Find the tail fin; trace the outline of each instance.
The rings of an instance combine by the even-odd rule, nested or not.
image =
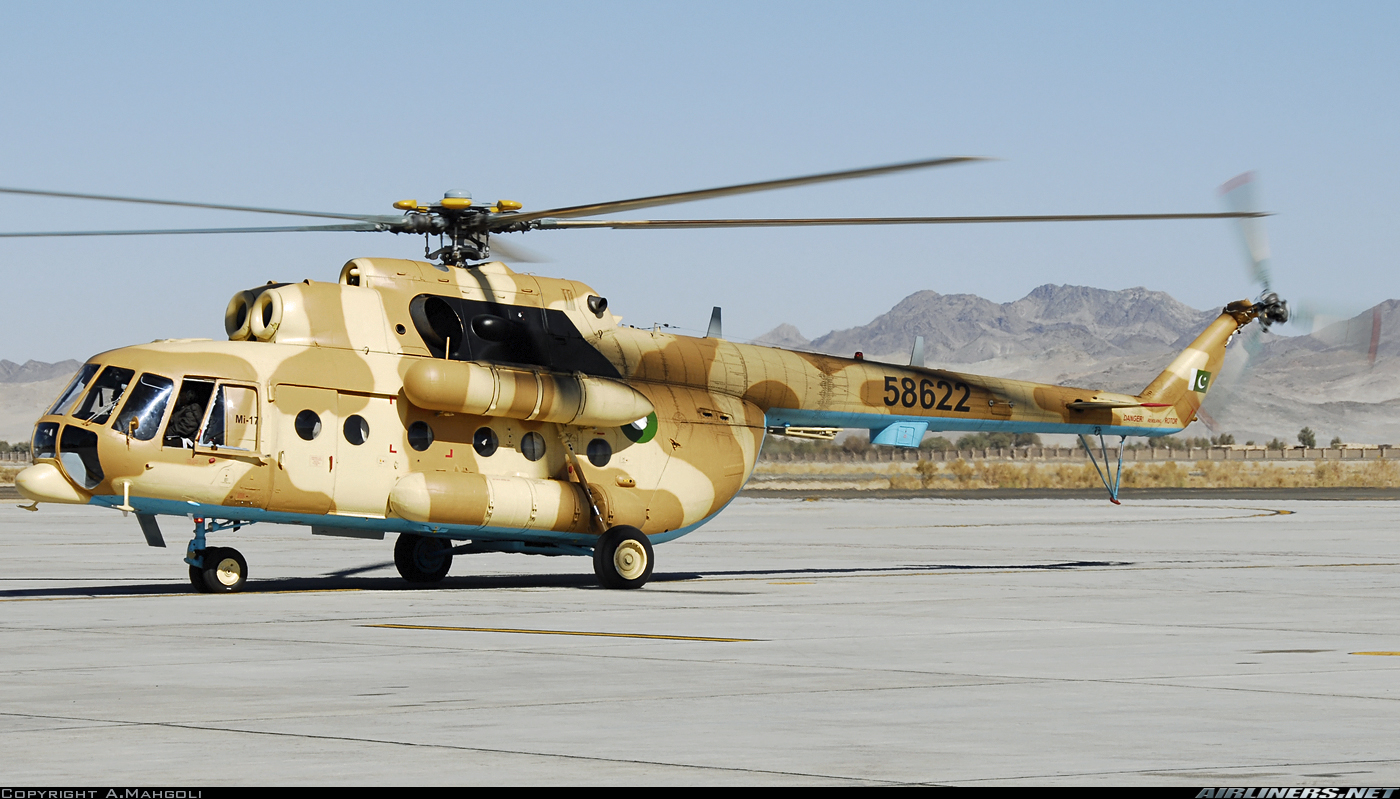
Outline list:
[[[1193,419],[1224,361],[1226,345],[1233,334],[1256,316],[1254,305],[1246,300],[1232,303],[1139,394],[1138,399],[1145,405],[1175,406],[1184,427]]]

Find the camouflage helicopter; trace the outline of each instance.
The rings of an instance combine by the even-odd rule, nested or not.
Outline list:
[[[691,532],[723,510],[750,477],[766,434],[829,435],[835,428],[867,428],[874,444],[917,448],[926,430],[1039,432],[1105,436],[1162,436],[1191,423],[1223,360],[1226,344],[1245,324],[1287,321],[1288,307],[1274,294],[1233,302],[1137,396],[928,369],[916,344],[909,364],[884,363],[732,342],[722,338],[718,308],[703,339],[621,325],[603,295],[579,281],[520,274],[490,257],[490,236],[506,232],[605,227],[619,229],[1193,219],[1262,216],[1257,212],[972,217],[596,220],[587,217],[746,193],[951,165],[979,159],[954,157],[525,213],[516,201],[477,205],[462,192],[433,203],[397,201],[398,216],[354,215],[15,189],[5,193],[332,218],[341,222],[311,226],[0,234],[4,236],[110,235],[334,230],[425,234],[441,244],[422,261],[360,257],[345,263],[336,282],[271,283],[235,293],[224,312],[228,341],[174,339],[120,348],[92,356],[37,423],[32,440],[33,463],[15,478],[19,492],[34,503],[89,504],[134,513],[149,546],[165,547],[157,516],[186,517],[195,525],[185,556],[192,585],[202,592],[238,592],[248,579],[248,563],[237,550],[208,540],[259,522],[306,525],[314,534],[378,539],[395,532],[394,564],[408,582],[437,583],[458,554],[487,552],[591,556],[598,581],[607,588],[641,588],[653,574],[655,545]],[[1104,479],[1115,503],[1118,484]]]

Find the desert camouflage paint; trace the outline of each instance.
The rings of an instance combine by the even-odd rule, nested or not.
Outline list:
[[[630,524],[660,542],[691,531],[726,505],[751,475],[767,428],[814,426],[870,428],[875,441],[916,445],[925,430],[989,430],[1159,436],[1178,431],[1193,419],[1233,334],[1257,315],[1249,301],[1233,303],[1139,395],[1133,396],[696,338],[624,326],[590,287],[575,281],[519,274],[496,262],[465,269],[407,260],[359,258],[345,265],[338,283],[271,284],[235,295],[226,313],[230,341],[170,340],[112,350],[91,358],[86,382],[38,422],[34,464],[16,479],[21,494],[39,502],[93,503],[153,514],[299,523],[333,534],[381,536],[386,531],[437,535],[526,552],[585,551],[605,528]],[[200,419],[198,435],[179,435],[177,415]],[[193,411],[195,395],[204,396],[202,414]]]

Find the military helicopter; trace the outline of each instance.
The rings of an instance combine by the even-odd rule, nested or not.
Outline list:
[[[283,227],[8,233],[4,237],[315,231],[381,231],[438,237],[425,259],[355,258],[344,265],[336,282],[271,283],[235,293],[224,312],[228,341],[174,339],[114,349],[89,359],[35,426],[32,464],[16,477],[17,489],[33,503],[92,504],[134,514],[149,546],[165,547],[158,516],[189,518],[195,526],[185,554],[191,585],[204,593],[242,590],[249,566],[238,550],[210,543],[258,522],[309,525],[313,534],[378,539],[394,532],[396,568],[408,582],[431,584],[444,579],[456,555],[485,552],[591,556],[598,581],[607,588],[640,588],[654,572],[654,545],[688,534],[722,511],[750,477],[765,435],[824,435],[836,428],[867,428],[874,444],[917,448],[926,430],[1070,433],[1097,436],[1105,457],[1104,436],[1170,435],[1191,422],[1223,360],[1226,344],[1245,324],[1287,321],[1288,306],[1274,294],[1233,302],[1138,395],[979,376],[926,367],[918,346],[906,365],[731,342],[723,339],[718,308],[705,338],[621,325],[603,295],[579,281],[520,274],[490,256],[493,234],[602,227],[618,229],[1201,219],[1262,216],[1257,212],[967,217],[597,220],[588,217],[719,197],[960,164],[978,159],[954,157],[531,212],[512,200],[477,206],[466,193],[450,192],[438,202],[399,201],[394,216],[340,214],[5,188],[3,193],[339,219],[335,224]]]

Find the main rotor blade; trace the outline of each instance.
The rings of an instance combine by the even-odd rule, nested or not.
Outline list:
[[[1165,220],[1182,220],[1262,217],[1270,214],[1258,212],[1210,212],[1197,213],[986,216],[932,217],[752,219],[674,220],[571,220],[541,219],[535,225],[540,229],[607,228],[617,229],[716,228],[871,225],[950,224],[989,223],[1070,222]]]
[[[157,235],[246,233],[303,232],[358,231],[370,232],[384,230],[379,224],[369,222],[337,225],[224,228],[139,230],[83,231],[35,232],[0,232],[0,238],[62,237]]]
[[[240,206],[217,204],[89,194],[13,188],[0,188],[0,193],[10,194],[116,202],[198,208],[284,215],[360,220],[368,218],[373,215],[359,214],[360,215]]]
[[[1237,224],[1250,266],[1251,279],[1261,287],[1261,294],[1271,292],[1270,254],[1266,231],[1262,222],[1243,219]],[[1258,207],[1254,172],[1246,172],[1226,182],[1220,189],[1219,193],[1226,207],[1234,211],[1250,211]]]
[[[494,254],[498,255],[509,261],[524,263],[548,263],[551,259],[517,243],[508,243],[499,238],[492,238],[489,245]]]
[[[506,228],[519,223],[548,218],[567,218],[599,215],[755,192],[759,192],[832,181],[845,180],[989,159],[978,157],[945,157],[883,166],[818,174],[800,177],[743,184],[703,190],[666,194],[634,199],[582,205],[524,213],[503,214],[493,220],[492,229]]]

